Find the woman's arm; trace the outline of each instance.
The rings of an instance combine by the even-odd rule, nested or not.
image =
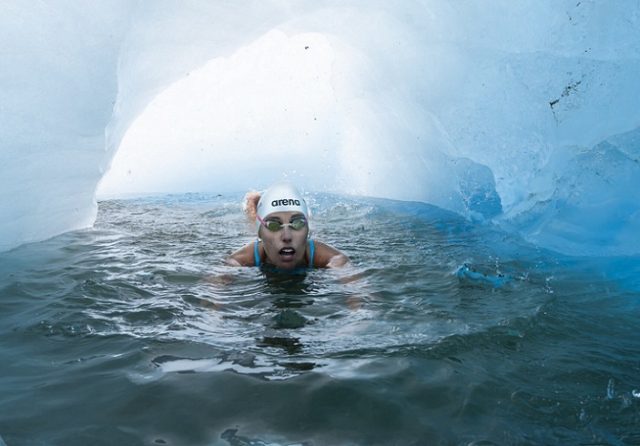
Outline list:
[[[257,206],[261,196],[260,192],[254,191],[250,191],[245,194],[243,204],[243,208],[248,220],[252,223],[256,222]]]

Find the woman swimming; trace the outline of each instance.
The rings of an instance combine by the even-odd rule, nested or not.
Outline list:
[[[347,256],[329,245],[310,238],[308,209],[305,201],[297,190],[290,183],[277,183],[269,188],[261,195],[257,192],[247,194],[245,210],[249,218],[256,221],[258,239],[254,242],[246,245],[227,258],[227,263],[234,266],[253,266],[270,265],[278,269],[285,270],[316,267],[331,268],[344,266],[349,260]]]

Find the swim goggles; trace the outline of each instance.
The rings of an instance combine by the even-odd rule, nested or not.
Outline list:
[[[307,220],[303,216],[297,217],[297,216],[288,223],[282,223],[276,220],[269,220],[265,221],[259,216],[257,216],[258,219],[263,226],[272,232],[277,232],[287,226],[296,231],[303,229],[307,226]]]

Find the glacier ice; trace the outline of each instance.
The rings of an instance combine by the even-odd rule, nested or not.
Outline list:
[[[321,105],[324,121],[306,140],[304,133],[288,142],[271,134],[261,135],[262,154],[277,160],[296,154],[288,170],[305,173],[297,178],[302,187],[429,202],[474,219],[494,221],[545,247],[576,255],[615,255],[640,253],[640,199],[638,194],[640,137],[640,4],[634,0],[613,2],[551,0],[514,2],[498,0],[489,7],[482,0],[429,0],[401,3],[324,0],[315,2],[249,1],[240,3],[197,0],[115,1],[83,3],[55,0],[28,5],[17,0],[0,3],[0,182],[0,251],[91,224],[96,212],[95,191],[129,129],[144,118],[146,108],[175,82],[181,82],[208,64],[233,60],[268,35],[320,36],[332,51],[328,84],[334,97]],[[247,156],[249,148],[239,145],[225,151],[226,163],[207,181],[190,182],[182,177],[181,189],[233,187],[240,190],[270,183],[279,166],[265,167],[265,156]],[[208,144],[203,164],[215,167],[230,139]],[[325,140],[323,156],[313,156],[303,148],[308,145],[316,153]],[[292,119],[277,127],[295,134]],[[228,170],[233,165],[242,166],[243,172]]]

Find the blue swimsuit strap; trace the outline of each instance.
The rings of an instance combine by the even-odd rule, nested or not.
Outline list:
[[[314,261],[315,247],[313,239],[309,239],[309,268],[313,268],[314,264]]]
[[[254,246],[254,260],[255,266],[259,267],[261,264],[261,260],[259,250],[259,240],[256,240]]]
[[[313,239],[309,239],[309,268],[313,268],[314,263],[315,245]],[[261,266],[261,261],[259,249],[259,240],[256,240],[254,244],[254,260],[255,266]]]

